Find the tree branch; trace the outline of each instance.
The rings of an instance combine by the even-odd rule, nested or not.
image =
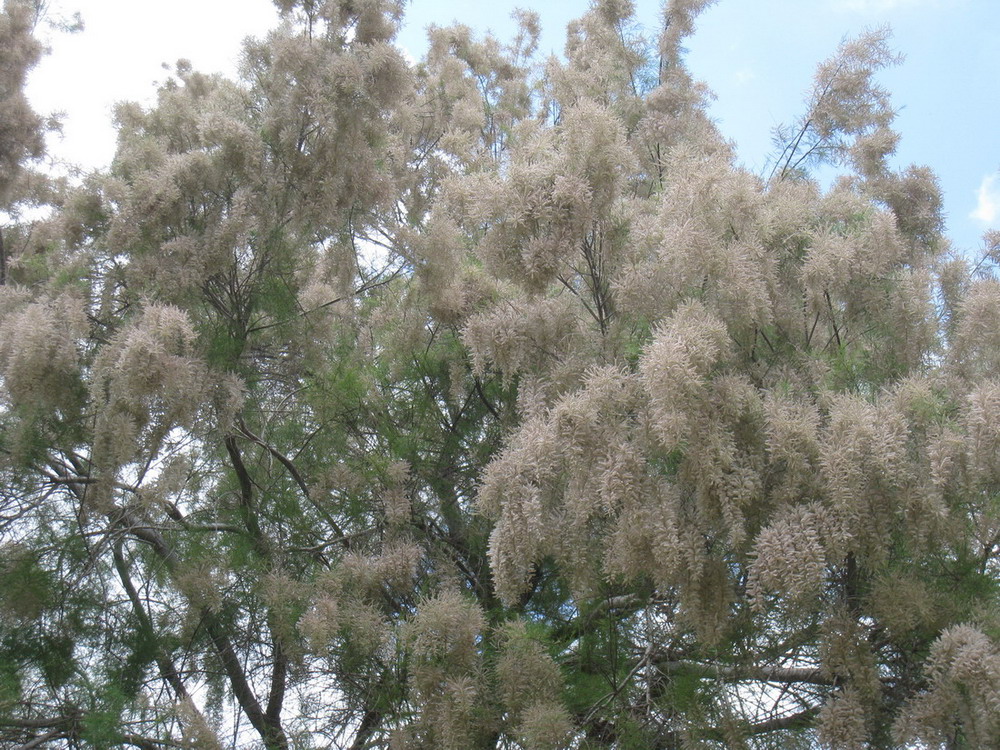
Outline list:
[[[711,664],[682,660],[656,660],[653,665],[664,675],[694,674],[707,679],[719,679],[729,681],[743,681],[789,683],[803,683],[815,685],[834,686],[835,680],[816,668],[806,668],[770,666],[762,667],[754,666],[740,667],[727,665]]]
[[[313,497],[306,482],[292,461],[277,449],[249,430],[241,417],[238,421],[238,427],[242,435],[266,450],[271,455],[282,464],[296,483],[305,498],[323,517],[338,537],[337,541],[347,550],[351,549],[350,535],[346,534],[342,528],[330,514],[325,511]]]

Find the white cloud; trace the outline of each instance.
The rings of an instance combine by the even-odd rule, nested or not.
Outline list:
[[[977,191],[977,206],[970,214],[970,218],[988,224],[993,224],[1000,214],[1000,185],[997,180],[999,172],[984,177]]]
[[[262,36],[277,23],[277,10],[269,0],[173,0],[169,3],[144,3],[131,0],[52,0],[45,5],[53,17],[66,16],[81,6],[85,30],[75,35],[57,34],[48,40],[53,51],[33,70],[27,92],[34,108],[41,113],[63,111],[66,115],[63,137],[49,142],[51,155],[91,169],[106,167],[115,151],[116,136],[111,124],[113,103],[122,100],[133,100],[149,106],[155,103],[156,81],[161,83],[169,76],[160,63],[173,63],[180,58],[189,58],[197,70],[235,75],[244,36]]]

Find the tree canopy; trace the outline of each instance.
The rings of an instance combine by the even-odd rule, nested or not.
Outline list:
[[[393,43],[404,9],[397,0],[277,0],[283,23],[265,38],[246,42],[238,81],[200,73],[180,60],[152,106],[118,105],[118,151],[110,168],[69,185],[39,171],[47,124],[23,98],[24,77],[40,56],[37,0],[5,0],[0,25],[0,743],[8,747],[516,749],[992,748],[1000,735],[1000,236],[987,235],[978,259],[953,252],[944,234],[939,190],[928,168],[894,166],[893,105],[877,74],[898,61],[885,29],[848,40],[818,69],[801,118],[777,132],[773,163],[763,175],[748,172],[705,112],[712,93],[686,68],[683,45],[708,0],[668,0],[660,30],[639,29],[630,0],[597,0],[568,30],[564,56],[540,58],[538,15],[520,11],[513,39],[432,26],[425,58],[411,65]],[[832,185],[818,178],[822,165],[838,169]]]

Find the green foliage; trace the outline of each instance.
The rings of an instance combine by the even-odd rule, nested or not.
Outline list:
[[[16,622],[30,622],[39,618],[43,611],[52,605],[54,596],[54,582],[52,574],[41,566],[39,559],[31,550],[19,545],[11,545],[0,551],[0,575],[5,583],[0,593],[0,609],[5,619],[9,618]]]
[[[79,731],[79,739],[96,747],[104,747],[120,744],[122,732],[122,714],[132,697],[127,691],[121,689],[118,685],[110,684],[93,696],[93,706],[83,717]]]

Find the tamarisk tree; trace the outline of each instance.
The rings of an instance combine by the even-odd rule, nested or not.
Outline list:
[[[203,75],[181,60],[152,107],[118,106],[119,151],[109,169],[60,194],[50,215],[30,223],[11,212],[0,299],[0,741],[12,747],[389,748],[983,748],[1000,738],[1000,347],[997,237],[988,236],[977,262],[949,251],[934,175],[918,165],[896,171],[892,104],[875,76],[897,60],[884,30],[847,41],[818,71],[802,117],[780,132],[772,166],[761,176],[744,170],[705,112],[710,93],[686,68],[682,46],[706,0],[670,0],[658,35],[644,36],[626,0],[599,0],[569,28],[564,57],[538,60],[538,16],[521,11],[511,41],[433,26],[425,59],[410,65],[393,43],[403,6],[389,0],[280,0],[282,26],[245,46],[240,80]],[[34,200],[18,166],[41,153],[41,122],[22,101],[23,74],[38,58],[26,2],[7,0],[0,18],[0,110],[22,113],[0,123],[1,205]],[[828,188],[813,176],[825,164],[842,175]]]

